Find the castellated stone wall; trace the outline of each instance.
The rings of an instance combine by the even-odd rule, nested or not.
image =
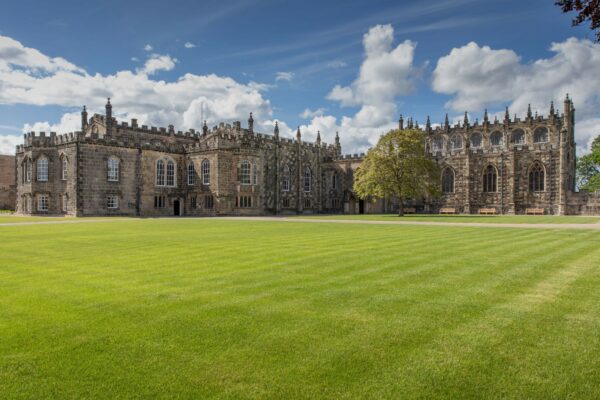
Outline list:
[[[385,213],[398,211],[398,202],[394,199],[360,200],[353,191],[354,175],[365,155],[342,155],[338,136],[334,145],[319,142],[320,137],[313,143],[302,141],[300,131],[295,139],[279,138],[277,127],[272,136],[254,132],[251,117],[246,129],[238,122],[182,132],[171,126],[164,128],[138,126],[137,121],[119,122],[112,117],[112,107],[108,103],[106,115],[94,115],[88,119],[86,110],[82,111],[82,131],[62,135],[29,132],[16,152],[17,184],[16,211],[24,214],[161,216],[184,215],[196,216],[316,213]],[[410,199],[406,205],[418,212],[438,212],[443,208],[452,208],[458,213],[476,213],[489,208],[500,214],[523,214],[529,209],[543,209],[545,214],[589,214],[598,212],[599,194],[575,193],[574,106],[568,97],[561,115],[552,109],[547,117],[528,115],[525,119],[510,118],[507,112],[503,121],[489,121],[486,113],[482,123],[465,121],[451,127],[447,122],[433,129],[429,122],[423,129],[409,122],[408,128],[424,131],[426,152],[441,166],[444,193],[440,199]],[[538,185],[532,185],[532,171],[538,171]],[[48,174],[37,174],[40,168]],[[405,129],[401,119],[399,129]]]
[[[0,210],[14,210],[16,206],[16,193],[17,189],[16,184],[16,160],[15,156],[5,155],[0,155]]]

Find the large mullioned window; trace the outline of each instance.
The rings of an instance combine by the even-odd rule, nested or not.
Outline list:
[[[545,175],[544,168],[542,164],[537,162],[531,166],[529,173],[529,191],[534,192],[543,192],[545,187]]]
[[[457,150],[462,148],[463,147],[463,143],[462,136],[461,136],[457,134],[451,137],[451,147],[453,150]]]
[[[290,170],[289,166],[285,165],[283,169],[282,178],[282,190],[286,192],[290,191]]]
[[[312,174],[310,168],[307,166],[304,171],[304,192],[310,192],[311,190],[311,186]]]
[[[67,180],[68,176],[68,161],[66,157],[63,157],[62,160],[62,164],[61,179],[63,180]]]
[[[481,133],[475,132],[477,133],[473,133],[470,138],[470,147],[473,148],[481,148],[482,144],[482,137]]]
[[[502,134],[503,133],[495,131],[497,132],[493,132],[490,137],[490,142],[491,146],[497,147],[502,145]]]
[[[159,186],[164,186],[165,184],[165,168],[164,161],[162,160],[158,160],[156,164],[156,185]]]
[[[194,165],[193,163],[189,163],[188,165],[187,172],[187,183],[190,187],[191,186],[195,185],[196,181],[196,178]]]
[[[250,185],[251,183],[251,166],[250,162],[246,161],[243,161],[240,166],[240,173],[239,180],[242,185]]]
[[[174,162],[169,160],[167,163],[166,180],[166,185],[171,187],[175,186],[175,166]]]
[[[201,167],[202,171],[202,181],[203,185],[210,185],[210,164],[209,160],[203,160]]]
[[[111,157],[108,159],[107,176],[108,181],[112,181],[115,182],[119,180],[119,160],[115,157]]]
[[[443,171],[442,176],[442,189],[443,193],[454,193],[454,179],[455,181],[454,171],[450,168],[446,167]]]
[[[497,172],[495,166],[490,165],[484,170],[483,177],[483,191],[487,193],[497,192]]]
[[[538,127],[534,132],[534,143],[543,143],[548,142],[548,129],[544,127]]]
[[[42,157],[37,160],[37,181],[43,182],[48,181],[48,160],[46,157]]]

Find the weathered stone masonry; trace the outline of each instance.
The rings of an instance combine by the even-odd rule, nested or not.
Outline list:
[[[31,132],[25,135],[24,144],[17,147],[16,166],[17,195],[16,208],[19,213],[32,214],[163,216],[176,215],[257,215],[262,214],[395,212],[398,204],[392,199],[381,199],[371,203],[360,200],[353,193],[353,176],[364,155],[342,156],[338,134],[333,145],[322,143],[319,135],[314,143],[304,142],[298,129],[295,139],[280,138],[277,125],[271,136],[255,132],[253,116],[249,118],[247,128],[242,128],[241,123],[221,124],[210,129],[205,124],[200,131],[176,132],[172,125],[166,128],[139,126],[136,120],[119,123],[112,115],[112,106],[109,101],[104,115],[95,114],[89,119],[84,106],[81,131],[62,135]],[[434,129],[428,121],[423,129],[409,120],[406,127],[426,132],[426,150],[441,167],[444,193],[440,199],[415,199],[410,203],[419,211],[436,212],[443,207],[452,207],[462,213],[476,213],[483,208],[494,208],[497,213],[522,214],[529,208],[542,208],[546,214],[594,214],[599,212],[600,194],[575,193],[574,106],[567,97],[562,116],[552,108],[546,119],[529,113],[525,119],[511,118],[507,111],[503,121],[488,121],[487,111],[481,123],[470,124],[466,116],[463,124],[451,127],[448,122]],[[404,121],[401,117],[398,128],[404,129]]]

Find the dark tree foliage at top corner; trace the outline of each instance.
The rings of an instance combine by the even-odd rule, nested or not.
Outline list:
[[[572,21],[573,26],[579,25],[589,20],[591,24],[590,29],[599,31],[596,34],[596,41],[600,43],[600,0],[559,0],[554,3],[560,7],[564,13],[573,12],[573,11],[577,12],[577,16]]]

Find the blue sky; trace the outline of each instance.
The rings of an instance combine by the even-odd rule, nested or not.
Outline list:
[[[590,61],[600,57],[599,46],[588,41],[594,34],[586,27],[571,28],[570,16],[562,14],[550,0],[522,1],[511,0],[353,1],[315,1],[293,2],[274,0],[224,1],[60,1],[44,2],[23,0],[3,5],[0,22],[0,92],[0,151],[9,153],[24,129],[70,129],[83,102],[99,113],[108,94],[113,98],[114,111],[122,118],[138,117],[149,124],[164,125],[173,122],[178,129],[199,128],[200,114],[207,115],[211,124],[219,120],[247,119],[247,111],[254,110],[262,130],[270,131],[274,120],[281,121],[285,135],[300,125],[307,139],[313,139],[317,129],[330,142],[338,129],[346,151],[365,150],[381,132],[395,125],[399,115],[412,116],[422,123],[429,114],[434,122],[442,122],[445,113],[456,119],[468,110],[472,118],[480,117],[485,107],[498,114],[507,104],[521,114],[527,102],[546,114],[550,100],[560,101],[568,90],[574,98],[582,131],[577,133],[581,152],[594,134],[600,134],[599,75]],[[76,80],[58,80],[60,74],[75,74]],[[118,80],[113,77],[126,70],[131,75]],[[172,84],[169,90],[161,91],[162,81]],[[14,60],[16,50],[29,56]],[[187,81],[176,83],[189,73]],[[563,45],[552,49],[552,42]],[[70,65],[59,64],[58,57]]]

